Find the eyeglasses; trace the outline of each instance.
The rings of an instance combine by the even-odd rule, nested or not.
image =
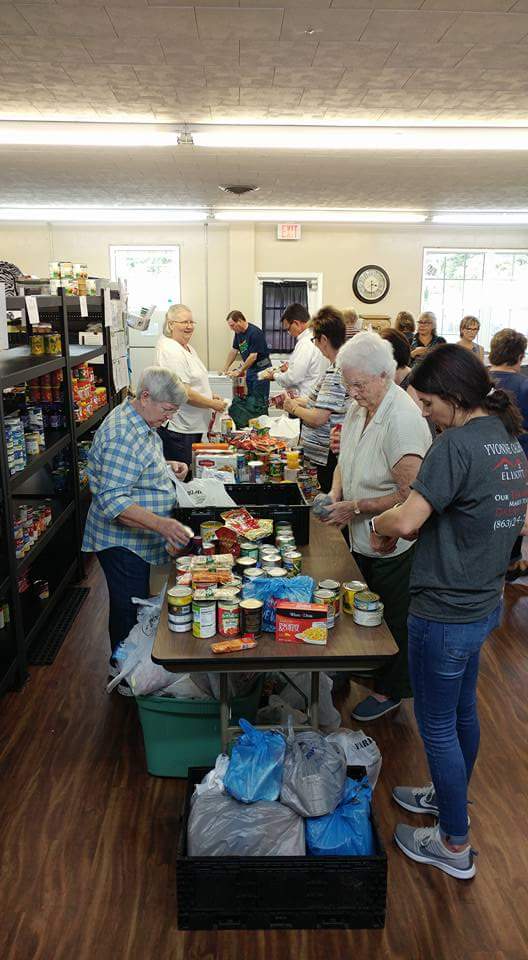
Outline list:
[[[319,342],[320,338],[319,336],[315,336],[310,338],[312,343],[317,342]]]
[[[174,324],[180,326],[188,326],[193,327],[196,325],[196,321],[192,320],[190,321],[173,321]]]
[[[432,321],[428,320],[420,320],[418,321],[419,325],[428,325],[432,326]]]
[[[466,326],[464,329],[470,332],[478,332],[479,328],[478,326]]]
[[[367,381],[348,381],[346,385],[348,389],[355,390],[362,393],[365,389],[368,383]]]

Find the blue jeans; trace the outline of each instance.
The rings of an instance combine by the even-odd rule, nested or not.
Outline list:
[[[480,650],[486,638],[500,623],[501,605],[484,619],[468,623],[449,623],[433,621],[412,615],[408,619],[409,646],[408,651],[410,676],[414,694],[414,708],[419,730],[423,740],[437,799],[441,832],[454,844],[466,843],[468,834],[467,817],[467,789],[479,747],[480,729],[477,708],[477,685]]]
[[[96,553],[106,578],[109,596],[109,631],[112,654],[128,635],[137,621],[137,606],[131,602],[132,596],[147,600],[150,595],[150,565],[135,553],[123,547],[112,547]]]

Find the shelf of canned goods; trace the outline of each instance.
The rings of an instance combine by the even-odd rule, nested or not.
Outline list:
[[[17,337],[9,335],[9,348],[0,353],[0,544],[0,694],[12,686],[20,686],[27,676],[28,650],[70,583],[84,576],[81,551],[82,528],[80,447],[120,398],[113,389],[110,325],[106,323],[104,294],[87,297],[81,314],[80,298],[61,294],[57,296],[36,296],[39,323],[35,323],[25,297],[6,298],[9,315],[21,316]],[[82,329],[97,323],[101,332],[97,343],[80,344]],[[111,291],[111,298],[117,299],[118,291]]]

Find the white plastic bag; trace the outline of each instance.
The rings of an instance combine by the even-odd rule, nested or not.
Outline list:
[[[192,801],[194,802],[195,797],[208,792],[213,793],[221,794],[225,793],[224,784],[224,779],[230,762],[228,754],[221,754],[217,756],[214,769],[208,772],[199,784],[195,785]]]
[[[305,855],[304,821],[291,809],[276,801],[258,801],[249,805],[240,803],[231,796],[213,791],[207,791],[200,795],[194,796],[188,824],[188,856],[271,856],[276,857]]]
[[[289,445],[293,446],[297,444],[299,440],[300,422],[299,418],[291,418],[284,414],[279,417],[275,416],[272,417],[265,415],[258,417],[259,426],[270,428],[270,436],[285,440]]]
[[[311,689],[311,674],[306,672],[298,672],[284,671],[280,678],[288,677],[300,689],[301,694],[290,683],[286,682],[284,687],[279,691],[281,699],[298,710],[305,711],[308,703]],[[341,723],[341,716],[333,704],[331,693],[333,686],[333,680],[325,673],[320,671],[319,712],[319,720],[321,727],[330,730],[337,730]]]
[[[344,753],[340,745],[329,741],[316,731],[308,730],[294,735],[292,722],[289,720],[289,730],[284,765],[280,801],[302,817],[321,817],[332,813],[342,799],[346,775],[346,761]]]
[[[337,744],[344,750],[348,766],[358,765],[365,766],[370,786],[374,791],[381,768],[382,762],[381,753],[375,741],[361,730],[357,731],[342,728],[326,736],[327,741]]]
[[[171,674],[172,681],[168,686],[163,688],[159,693],[164,696],[171,697],[182,700],[192,699],[199,700],[211,700],[211,695],[200,688],[194,681],[190,674]]]
[[[186,484],[175,478],[175,482],[177,494],[177,503],[179,507],[226,506],[237,506],[225,490],[224,484],[219,480],[211,478],[203,479],[194,479]]]
[[[114,655],[121,672],[106,686],[109,694],[122,680],[126,680],[135,696],[146,695],[162,689],[173,683],[175,678],[173,674],[151,660],[151,655],[153,643],[157,630],[166,589],[166,583],[161,593],[157,596],[148,600],[136,598],[131,599],[138,607],[138,621]]]

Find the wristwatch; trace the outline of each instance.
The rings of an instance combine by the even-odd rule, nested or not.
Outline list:
[[[369,528],[370,532],[376,536],[380,536],[376,530],[375,527],[373,518],[369,518],[368,523]]]
[[[354,515],[359,515],[361,514],[361,510],[359,509],[358,502],[357,500],[353,500],[352,503],[353,505],[354,503],[353,510]]]

